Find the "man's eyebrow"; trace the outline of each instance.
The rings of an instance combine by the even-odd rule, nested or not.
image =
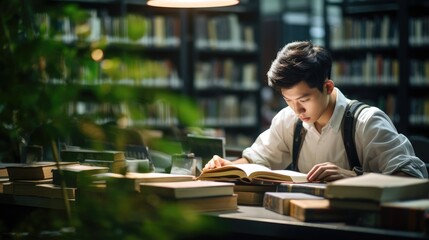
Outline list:
[[[310,96],[310,93],[306,93],[302,95],[295,99],[297,100]],[[282,96],[285,100],[289,100],[289,99],[282,95]]]

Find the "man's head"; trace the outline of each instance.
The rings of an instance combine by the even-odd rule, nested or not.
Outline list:
[[[288,105],[302,121],[309,123],[317,123],[318,126],[324,126],[329,120],[332,115],[335,104],[334,86],[333,82],[330,78],[330,72],[332,61],[330,54],[324,49],[314,45],[310,42],[294,42],[285,46],[278,54],[267,74],[269,85],[280,92]]]
[[[284,46],[282,50],[278,52],[276,59],[273,62],[267,74],[268,78],[268,85],[277,90],[284,88],[290,88],[302,81],[306,82],[310,88],[316,88],[322,91],[324,83],[326,80],[330,79],[330,75],[332,63],[332,59],[330,53],[325,49],[319,46],[314,45],[308,41],[301,41],[299,42],[293,42]]]

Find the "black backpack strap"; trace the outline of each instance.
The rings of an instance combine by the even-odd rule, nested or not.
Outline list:
[[[351,170],[355,167],[361,167],[357,153],[355,143],[355,130],[356,120],[361,111],[365,108],[370,106],[366,104],[355,100],[350,101],[346,107],[343,117],[341,131],[342,129],[342,134],[344,145]]]
[[[305,137],[306,131],[305,127],[304,129],[303,126],[302,120],[298,119],[295,125],[293,140],[292,158],[292,162],[289,166],[288,169],[295,170],[293,171],[298,171],[297,165],[299,154]]]

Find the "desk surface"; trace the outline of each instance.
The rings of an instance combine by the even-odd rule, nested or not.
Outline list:
[[[429,235],[425,235],[424,233],[388,230],[376,228],[354,226],[339,222],[327,223],[313,223],[303,222],[291,217],[279,214],[261,207],[249,206],[239,206],[238,210],[230,211],[207,212],[203,215],[214,218],[227,231],[238,236],[243,235],[256,237],[256,239],[262,238],[267,239],[284,238],[291,239],[326,239],[330,238],[339,239],[402,239],[429,239]],[[56,209],[60,210],[64,208],[64,203],[62,199],[52,199],[29,196],[20,196],[5,194],[0,194],[0,204]]]
[[[303,222],[291,217],[283,215],[267,210],[262,207],[244,206],[239,206],[239,209],[235,211],[227,211],[206,213],[209,216],[214,217],[226,226],[229,227],[229,231],[238,234],[242,234],[258,236],[266,238],[311,239],[313,240],[318,239],[371,239],[429,239],[429,237],[423,233],[415,232],[398,231],[375,228],[354,226],[343,223],[311,223]]]

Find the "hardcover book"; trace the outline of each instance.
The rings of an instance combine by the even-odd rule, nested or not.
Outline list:
[[[82,162],[87,159],[97,160],[116,161],[121,161],[119,160],[125,161],[125,152],[121,151],[105,150],[101,151],[86,149],[64,149],[66,150],[61,150],[61,157],[62,161],[70,162],[71,161],[77,162]]]
[[[266,185],[260,184],[252,184],[244,183],[240,181],[236,181],[234,187],[234,191],[238,196],[238,204],[243,205],[263,206],[262,205],[265,192],[276,192],[278,183]]]
[[[43,197],[61,199],[65,199],[63,198],[70,199],[75,199],[76,189],[76,188],[67,187],[63,189],[60,186],[52,184],[39,184],[35,186],[39,190],[38,196]],[[62,191],[64,190],[65,192]]]
[[[277,187],[277,192],[289,192],[304,193],[322,197],[324,197],[326,187],[327,183],[316,183],[310,182],[308,183],[280,183]]]
[[[331,198],[333,199],[329,199],[331,207],[336,209],[355,210],[369,212],[379,212],[380,208],[381,207],[380,202],[367,200],[357,199],[339,199]]]
[[[228,165],[218,168],[206,170],[197,178],[200,180],[205,180],[228,181],[234,181],[239,180],[248,183],[257,182],[262,184],[266,182],[271,185],[274,182],[280,183],[281,182],[307,182],[307,176],[306,174],[289,170],[272,170],[264,166],[257,164],[231,164],[233,165]]]
[[[234,191],[239,192],[259,192],[263,193],[268,192],[276,192],[278,184],[265,185],[257,184],[251,184],[243,183],[240,181],[236,182],[235,181],[234,190]]]
[[[416,199],[418,200],[413,200],[394,202],[385,203],[381,204],[380,217],[381,227],[384,228],[397,230],[410,231],[427,232],[428,228],[427,224],[429,209],[429,199]]]
[[[8,167],[17,166],[21,166],[26,164],[24,163],[0,163],[0,178],[8,178],[7,166]]]
[[[79,164],[65,166],[61,167],[61,174],[59,169],[53,169],[53,184],[57,185],[61,185],[61,176],[63,177],[66,187],[75,188],[80,187],[78,186],[88,185],[92,183],[92,176],[99,173],[103,173],[108,172],[109,168],[108,167],[94,166],[83,165]]]
[[[290,215],[290,201],[296,199],[322,199],[324,198],[304,193],[300,193],[280,192],[266,192],[264,197],[263,200],[263,206],[264,208],[275,212],[281,214],[286,215]]]
[[[3,193],[4,191],[3,187],[5,183],[6,184],[9,183],[9,179],[7,178],[0,178],[0,193]]]
[[[209,197],[187,198],[172,200],[178,204],[182,204],[196,211],[200,212],[219,211],[234,210],[238,209],[238,198],[236,194],[232,194],[234,195],[218,196]]]
[[[11,166],[7,167],[8,175],[10,181],[19,180],[36,180],[49,179],[53,178],[52,170],[57,168],[56,162],[36,162],[34,163],[21,165],[19,166]],[[60,166],[68,165],[72,164],[76,164],[76,162],[60,162]]]
[[[378,203],[411,199],[426,198],[429,196],[429,180],[409,177],[405,177],[386,175],[375,173],[370,173],[360,176],[343,179],[328,183],[325,192],[325,197],[332,199],[359,200],[364,200],[378,202]]]
[[[163,198],[175,199],[192,198],[204,197],[221,196],[226,196],[234,194],[233,190],[234,184],[225,182],[203,181],[187,181],[183,182],[141,183],[140,186],[141,193],[147,196],[149,194],[154,194],[159,196]]]
[[[119,187],[125,190],[132,191],[140,192],[140,184],[143,183],[169,182],[176,182],[193,181],[195,177],[190,175],[185,175],[162,173],[141,173],[129,172],[125,175],[111,173],[101,174],[97,174],[97,178],[106,180],[107,187],[115,188],[113,187]]]
[[[302,221],[307,222],[341,222],[346,221],[348,216],[347,212],[338,209],[334,209],[329,206],[329,200],[325,199],[295,199],[290,201],[290,216]]]
[[[125,160],[117,160],[113,161],[109,160],[98,160],[90,159],[86,159],[81,163],[84,165],[95,166],[102,167],[106,167],[110,170],[109,171],[113,173],[124,174],[127,172],[127,161]]]
[[[238,197],[238,204],[243,205],[262,206],[265,192],[244,192],[234,191],[235,193]]]
[[[52,179],[45,179],[41,180],[18,180],[11,182],[6,183],[3,185],[4,191],[4,193],[9,194],[21,195],[32,196],[38,196],[39,192],[36,186],[40,184],[52,183]]]

